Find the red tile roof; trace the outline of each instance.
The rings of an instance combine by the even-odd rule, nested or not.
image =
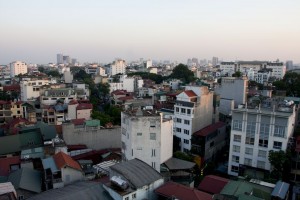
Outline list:
[[[75,105],[79,103],[77,101],[73,99],[73,100],[70,101],[68,105]]]
[[[220,121],[216,123],[208,126],[194,133],[193,134],[193,135],[200,136],[206,136],[212,133],[218,129],[222,127],[226,126],[226,123]]]
[[[10,101],[6,101],[0,100],[0,103],[1,105],[6,104],[10,104]]]
[[[206,192],[212,194],[220,194],[220,193],[225,186],[229,181],[229,180],[224,178],[212,175],[207,175],[209,176],[205,176],[205,177],[200,184],[199,183],[198,189],[204,192]]]
[[[93,105],[89,103],[83,103],[79,104],[76,108],[76,110],[80,110],[91,109],[93,108]]]
[[[20,85],[16,84],[12,84],[14,85],[9,85],[3,86],[3,91],[20,91]]]
[[[182,200],[210,200],[212,199],[212,195],[206,193],[193,188],[188,187],[174,182],[168,182],[155,190],[156,194],[169,198],[174,198]]]
[[[72,119],[71,122],[75,125],[83,125],[85,121],[85,119],[83,118],[79,118],[81,119]]]
[[[62,168],[66,166],[82,171],[80,166],[79,163],[74,160],[68,155],[62,152],[58,152],[60,153],[55,154],[53,157],[55,161],[57,168],[61,169]]]
[[[12,157],[0,158],[0,176],[8,176],[10,172],[10,166],[13,165],[17,165],[21,163],[20,156],[14,156]]]
[[[124,101],[133,99],[133,97],[131,96],[126,96],[124,97],[119,97],[118,100]]]
[[[87,149],[87,146],[84,144],[79,144],[75,145],[67,145],[68,151],[72,151],[77,150]]]
[[[191,90],[187,90],[183,92],[189,97],[193,97],[198,96],[194,93],[195,92]]]
[[[126,95],[127,91],[125,90],[116,90],[110,93],[113,95]]]

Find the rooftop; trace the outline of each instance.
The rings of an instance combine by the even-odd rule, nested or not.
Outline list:
[[[191,162],[187,161],[172,157],[173,158],[171,158],[164,163],[170,171],[171,170],[180,170],[189,169],[193,168],[196,164],[193,162]]]
[[[156,194],[172,199],[189,200],[211,200],[212,198],[212,196],[211,195],[193,188],[188,187],[174,182],[167,182],[167,183],[163,185],[157,189],[155,191]]]
[[[204,128],[200,130],[195,132],[194,134],[193,132],[193,135],[198,136],[206,136],[212,133],[220,128],[225,127],[226,125],[226,123],[220,121],[216,123],[211,125],[207,126]]]
[[[148,185],[158,180],[163,178],[157,171],[150,166],[144,162],[138,159],[134,159],[129,161],[116,164],[110,167],[112,169],[111,170],[115,171],[121,175],[129,181],[132,185],[132,186],[136,188],[140,188],[146,185]]]
[[[203,180],[201,182],[198,187],[199,190],[212,194],[219,194],[229,181],[229,180],[224,178],[213,175],[207,175],[209,176],[205,176]]]
[[[57,168],[61,169],[62,168],[67,166],[81,171],[81,167],[80,167],[79,163],[74,160],[68,155],[62,152],[60,152],[56,154],[53,157],[53,158],[56,164]]]

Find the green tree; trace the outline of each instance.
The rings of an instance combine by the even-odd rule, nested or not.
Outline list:
[[[97,88],[99,92],[100,97],[102,97],[102,98],[107,96],[108,94],[109,96],[110,90],[110,85],[107,83],[99,83],[98,85],[97,83]]]
[[[268,157],[269,161],[273,168],[271,172],[271,176],[274,178],[285,180],[288,180],[289,178],[290,165],[291,159],[291,152],[289,151],[285,152],[281,150],[279,151],[275,151],[271,150],[270,152],[269,150],[269,155]]]
[[[180,64],[178,65],[173,69],[172,74],[168,77],[172,78],[179,79],[183,81],[185,83],[189,83],[197,79],[194,77],[194,73],[190,70],[188,69],[187,65],[181,64]]]
[[[112,122],[112,118],[108,115],[99,111],[95,111],[95,109],[92,113],[91,117],[94,119],[96,119],[100,120],[101,127],[102,125],[103,127],[106,123],[111,122]]]
[[[61,76],[57,70],[50,70],[52,71],[48,71],[45,73],[49,76],[56,77],[61,77]]]
[[[163,82],[164,79],[165,81],[165,78],[163,76],[152,73],[146,72],[136,72],[132,73],[129,73],[126,75],[131,76],[137,75],[142,77],[142,79],[149,79],[153,81],[155,81],[156,84],[159,84]]]
[[[232,73],[232,77],[241,77],[242,75],[243,74],[239,71],[236,71],[233,75]]]
[[[106,114],[110,116],[113,123],[116,124],[121,125],[121,110],[122,112],[121,108],[117,107],[113,105],[107,104],[104,109],[105,113]]]
[[[283,78],[282,80],[277,81],[273,82],[273,85],[277,87],[275,88],[278,90],[285,90],[288,96],[295,96],[299,97],[300,95],[300,74],[298,74],[294,72],[287,72]]]
[[[38,69],[39,72],[44,73],[45,72],[45,68],[43,66],[39,66]]]
[[[193,156],[192,156],[180,151],[178,151],[176,152],[172,155],[176,158],[188,161],[193,162],[194,160]]]

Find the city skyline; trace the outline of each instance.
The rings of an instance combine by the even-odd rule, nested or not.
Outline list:
[[[16,60],[21,60],[29,63],[43,63],[56,62],[56,53],[64,53],[78,59],[81,62],[112,62],[116,57],[128,60],[136,60],[140,58],[162,60],[175,60],[186,63],[188,58],[209,59],[215,56],[226,61],[243,60],[273,60],[280,59],[281,61],[292,60],[296,63],[300,63],[300,54],[297,48],[300,43],[300,28],[298,24],[300,17],[298,10],[300,6],[300,1],[282,1],[278,0],[272,1],[242,1],[234,0],[213,2],[209,1],[193,1],[185,2],[177,0],[155,1],[140,1],[136,0],[124,1],[120,0],[110,1],[72,1],[68,0],[62,1],[36,1],[32,0],[24,1],[0,1],[0,19],[1,31],[0,42],[1,46],[0,55],[0,64],[7,64]]]

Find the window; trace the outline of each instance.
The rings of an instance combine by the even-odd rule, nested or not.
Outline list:
[[[238,152],[239,154],[240,150],[240,146],[234,145],[233,146],[233,152]]]
[[[153,127],[151,128],[155,127],[156,124],[154,120],[151,120],[150,123],[150,127]]]
[[[156,133],[150,133],[150,140],[156,140]]]
[[[189,140],[185,139],[184,138],[184,143],[187,144],[189,144]]]
[[[126,136],[126,129],[124,128],[122,128],[122,134]]]
[[[191,113],[191,109],[187,109],[187,114],[190,115]]]
[[[129,200],[129,197],[125,197],[125,200]]]
[[[142,136],[142,134],[143,133],[139,132],[138,131],[137,136]]]
[[[275,137],[280,137],[284,138],[285,136],[285,127],[283,126],[279,126],[275,125],[274,134]]]
[[[267,152],[268,151],[259,150],[258,153],[258,157],[266,158]]]
[[[155,149],[152,149],[152,157],[155,157]]]
[[[181,118],[177,118],[176,121],[177,123],[181,123],[182,121],[182,119]]]
[[[241,142],[241,135],[234,135],[234,139],[232,139],[236,142]]]
[[[257,168],[260,168],[265,169],[265,162],[263,161],[257,161]]]
[[[252,164],[252,159],[246,158],[244,160],[244,165],[246,165],[251,166]]]
[[[189,130],[184,129],[184,134],[185,134],[189,135]]]
[[[233,155],[232,158],[232,162],[240,163],[239,162],[239,156],[237,156]]]
[[[259,146],[264,147],[268,147],[269,131],[269,124],[261,124],[260,129],[259,142]]]
[[[155,168],[155,162],[152,162],[152,168]]]
[[[126,145],[123,141],[122,144],[122,149],[126,150]]]
[[[240,120],[233,120],[233,127],[232,128],[233,130],[242,131],[242,121]]]
[[[142,147],[137,147],[137,150],[142,150]]]
[[[175,109],[177,113],[179,112],[179,108],[177,106],[176,109]]]
[[[274,149],[280,149],[281,151],[282,147],[282,142],[274,141],[273,146]]]
[[[237,166],[231,166],[231,171],[237,173],[239,172],[239,167]]]
[[[184,120],[184,124],[189,125],[190,125],[190,121],[188,120]]]
[[[186,153],[189,153],[189,150],[185,148],[182,150]]]
[[[132,194],[132,199],[135,199],[136,197],[136,193]]]
[[[182,133],[181,132],[181,128],[176,128],[176,132]]]
[[[249,155],[253,155],[253,149],[251,148],[246,147],[245,150],[245,154]]]
[[[213,147],[214,146],[214,142],[213,140],[210,144],[210,147]]]
[[[246,137],[246,142],[245,143],[250,145],[254,145],[254,138]]]
[[[186,109],[185,108],[181,108],[181,113],[186,113]]]

